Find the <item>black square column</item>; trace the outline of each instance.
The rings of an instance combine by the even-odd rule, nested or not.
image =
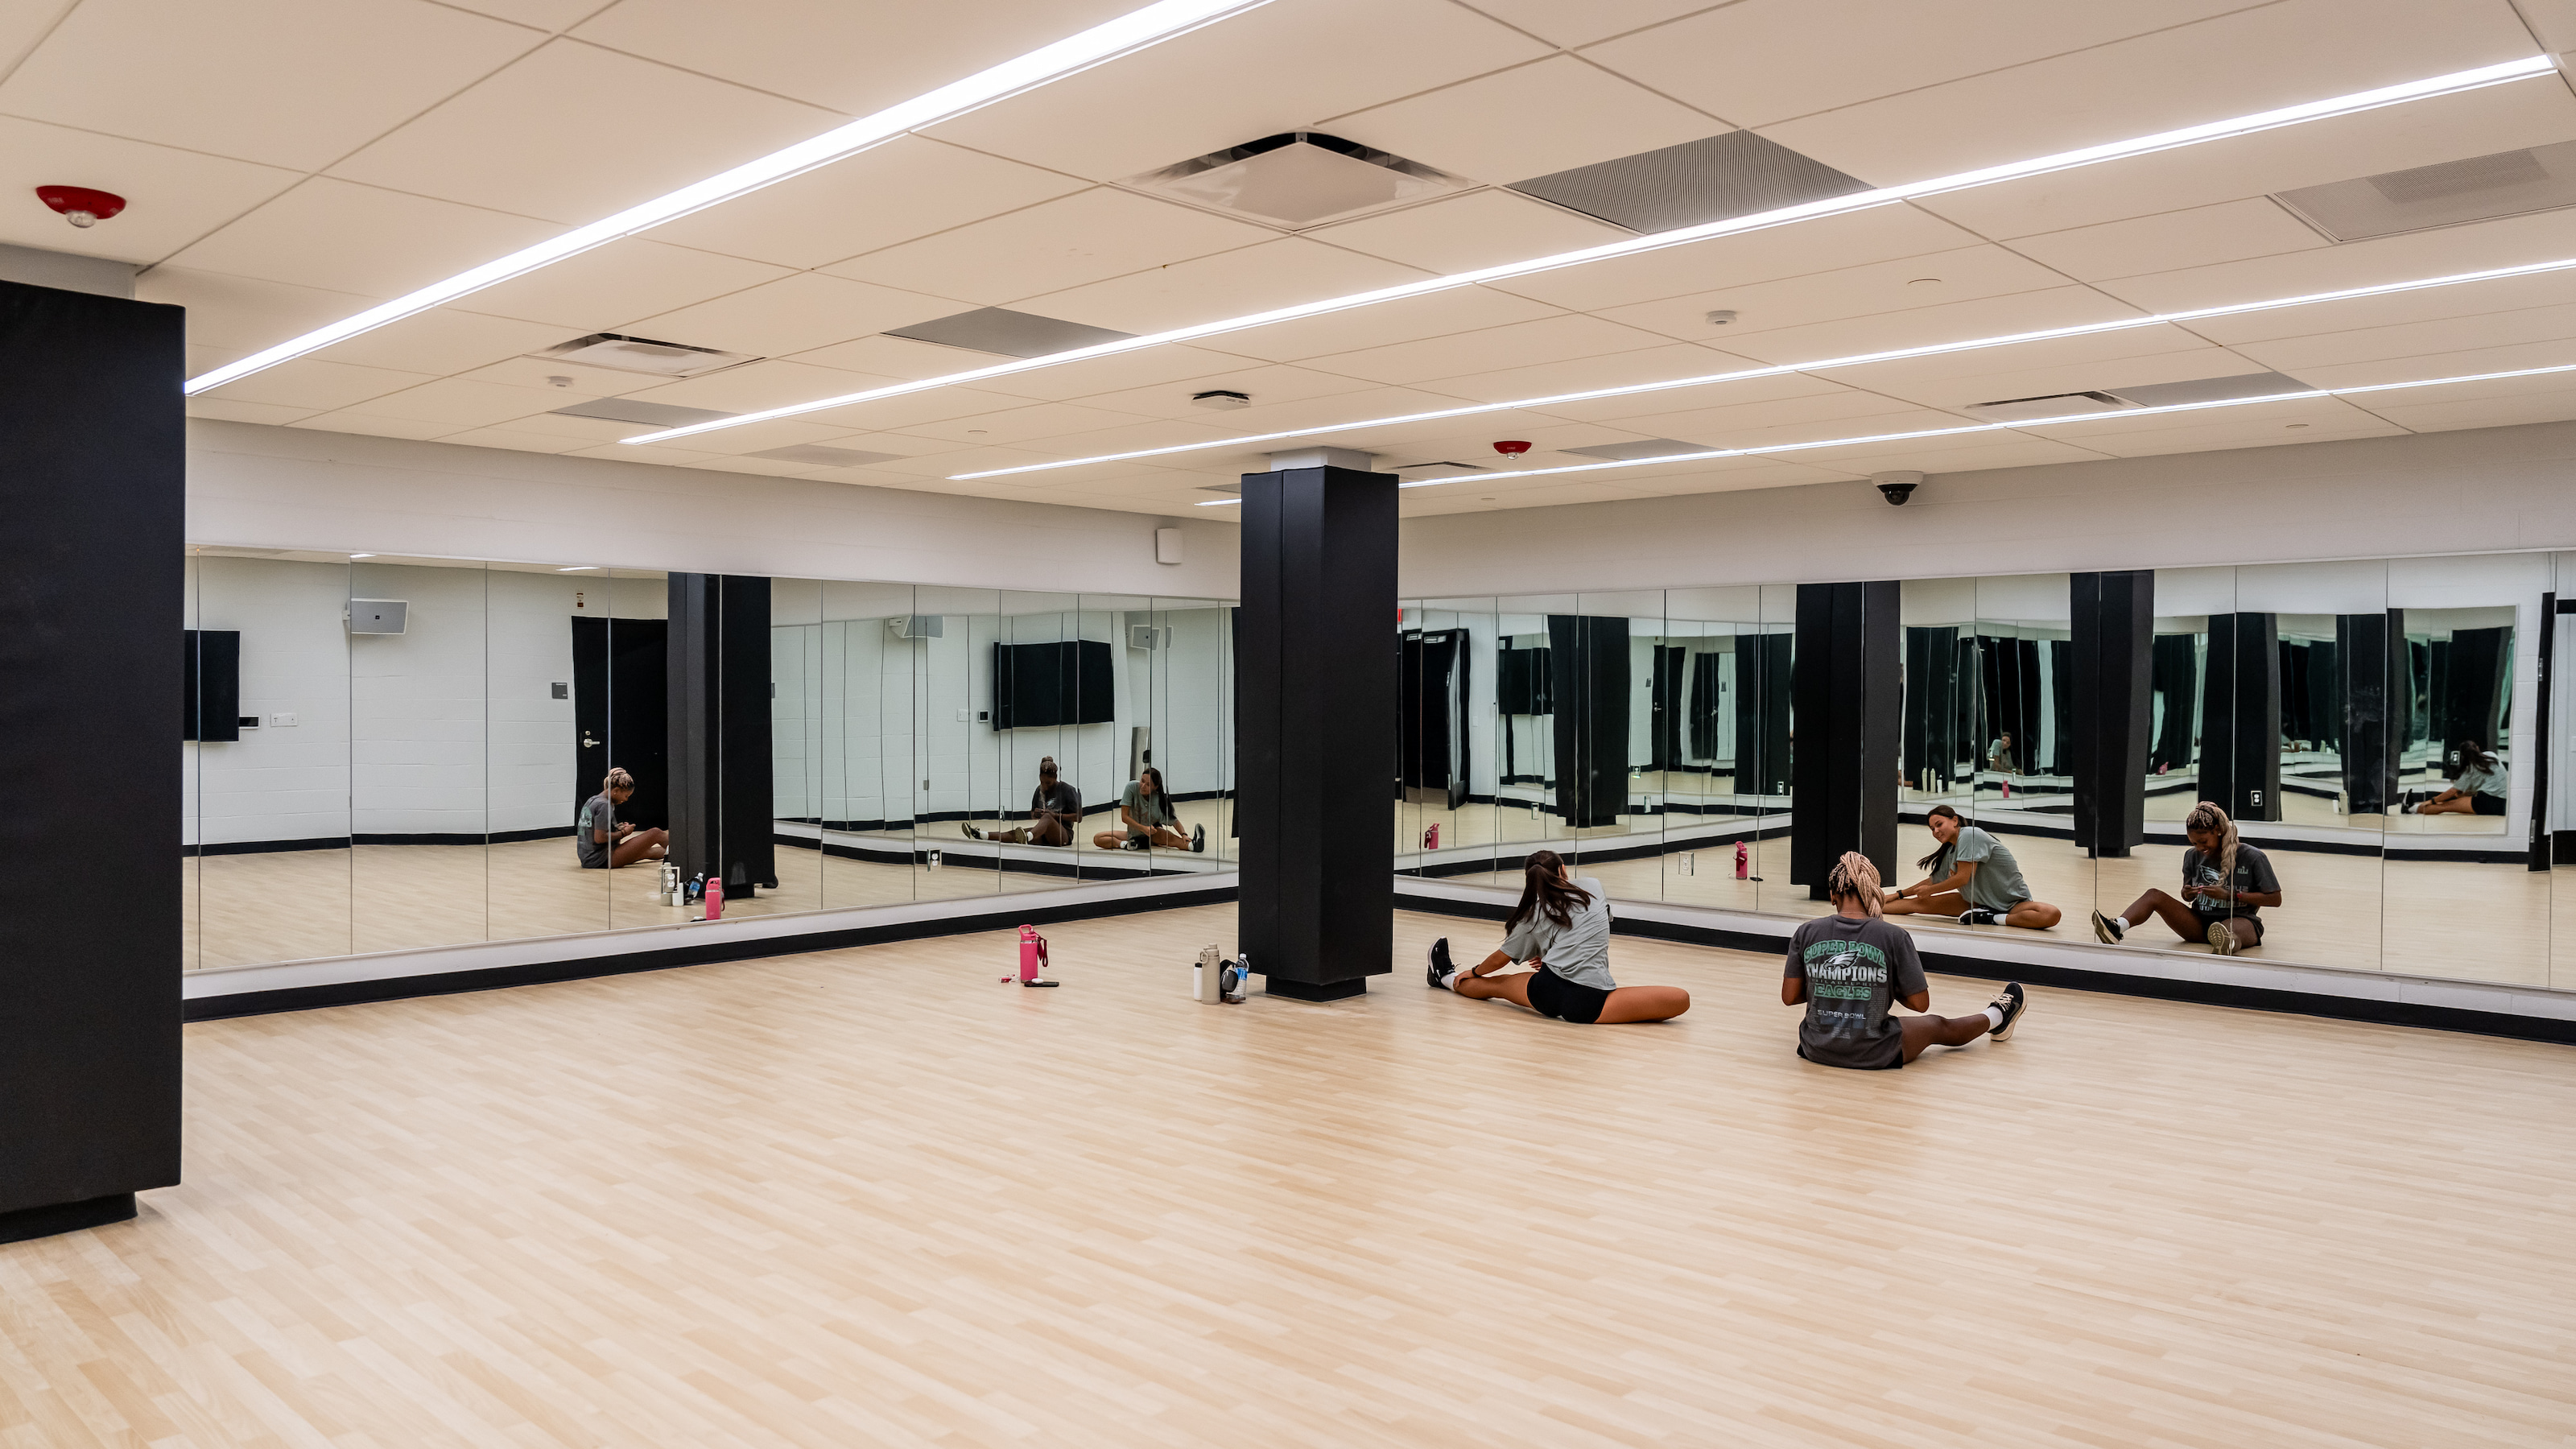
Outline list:
[[[0,858],[9,862],[13,903],[0,914],[0,1243],[135,1217],[134,1192],[180,1181],[183,743],[191,711],[185,698],[183,312],[178,308],[0,281],[0,604]]]
[[[2281,676],[2276,615],[2269,613],[2244,612],[2209,616],[2199,772],[2200,798],[2217,803],[2238,821],[2277,821],[2282,818],[2279,782],[2281,727]]]
[[[1558,813],[1570,829],[1616,824],[1628,808],[1631,680],[1628,618],[1548,616],[1553,717],[1552,733]]]
[[[1367,977],[1391,972],[1395,784],[1400,723],[1396,477],[1325,465],[1243,476],[1238,755],[1240,890],[1238,939],[1271,994],[1327,1001],[1364,992]]]
[[[2151,743],[2155,585],[2153,570],[2077,573],[2070,575],[2071,686],[2066,692],[2073,744],[2073,808],[2076,841],[2094,857],[2125,858],[2144,838],[2144,789]]]
[[[1902,722],[1901,584],[1891,580],[1798,586],[1792,680],[1793,703],[1791,883],[1809,885],[1812,899],[1826,899],[1826,878],[1843,851],[1858,850],[1873,861],[1885,881],[1897,878],[1896,837]]]
[[[670,839],[668,856],[684,878],[702,875],[722,880],[727,899],[753,897],[756,887],[776,888],[770,632],[771,591],[768,577],[668,574],[667,713]]]

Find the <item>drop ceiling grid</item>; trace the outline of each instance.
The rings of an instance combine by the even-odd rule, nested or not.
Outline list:
[[[555,423],[535,423],[567,397],[615,392],[663,398],[686,386],[650,379],[584,377],[576,390],[545,390],[521,353],[528,350],[528,328],[591,330],[643,325],[651,320],[674,326],[706,320],[711,330],[734,329],[731,335],[748,349],[788,358],[806,369],[794,375],[794,386],[823,386],[828,378],[845,378],[847,387],[866,386],[876,376],[860,367],[836,367],[835,363],[880,350],[870,335],[880,319],[860,298],[896,303],[913,312],[927,307],[956,311],[1001,296],[1005,301],[1042,297],[1068,304],[1071,310],[1092,309],[1092,315],[1070,319],[1092,321],[1118,309],[1131,320],[1166,314],[1182,321],[1239,311],[1245,273],[1224,266],[1201,268],[1205,280],[1185,276],[1178,285],[1158,275],[1145,282],[1127,280],[1170,269],[1162,253],[1155,251],[1154,231],[1201,232],[1238,228],[1233,237],[1243,244],[1171,259],[1180,263],[1294,243],[1306,284],[1331,290],[1347,285],[1346,277],[1417,275],[1425,265],[1445,270],[1460,264],[1441,254],[1470,244],[1461,234],[1473,228],[1443,226],[1431,215],[1444,205],[1458,208],[1463,218],[1471,204],[1482,216],[1519,218],[1514,224],[1532,234],[1556,231],[1533,245],[1559,246],[1558,234],[1594,235],[1595,225],[1491,189],[1294,238],[1162,202],[1149,203],[1176,214],[1159,224],[1139,220],[1130,227],[1107,226],[1101,235],[1101,246],[1144,246],[1143,265],[1112,277],[1101,277],[1043,290],[1053,278],[1035,277],[1031,291],[1014,294],[1008,277],[987,284],[972,265],[936,276],[938,244],[901,238],[818,262],[829,238],[808,238],[785,251],[724,255],[733,246],[753,249],[738,226],[729,233],[721,221],[723,211],[688,219],[629,249],[631,256],[602,258],[589,275],[567,268],[561,276],[524,279],[516,291],[471,298],[456,312],[472,316],[478,325],[522,330],[478,338],[462,327],[436,338],[423,337],[417,352],[432,365],[405,367],[390,345],[360,356],[363,341],[322,361],[330,365],[283,373],[265,387],[247,385],[221,400],[207,400],[209,411],[220,405],[272,418],[329,427],[338,416],[347,426],[422,427],[434,420],[402,416],[405,413],[448,413],[458,435],[512,432],[522,439],[567,440],[539,430]],[[1537,114],[1564,109],[1563,96],[1592,96],[1610,113],[1673,116],[1685,105],[1697,104],[1710,119],[1709,132],[1730,124],[1774,125],[1795,117],[1769,117],[1754,102],[1739,100],[1732,111],[1657,84],[1646,60],[1635,60],[1633,72],[1620,69],[1623,57],[1688,50],[1663,32],[1732,16],[1728,24],[1752,26],[1757,40],[1728,51],[1739,69],[1795,79],[1801,73],[1792,53],[1816,27],[1762,21],[1765,13],[1780,9],[1772,0],[1754,0],[1675,23],[1667,12],[1697,8],[1650,4],[1620,6],[1596,23],[1634,28],[1629,22],[1656,26],[1625,41],[1592,46],[1578,60],[1563,53],[1565,46],[1601,40],[1583,27],[1535,27],[1498,15],[1501,25],[1458,9],[1405,0],[1386,31],[1383,55],[1340,67],[1321,90],[1348,95],[1357,100],[1338,112],[1323,113],[1293,83],[1284,88],[1305,110],[1279,113],[1297,117],[1291,124],[1312,124],[1327,114],[1348,120],[1354,131],[1371,115],[1390,127],[1410,125],[1424,140],[1405,143],[1418,152],[1438,144],[1442,126],[1469,131],[1504,129],[1514,103]],[[1984,268],[1997,275],[1970,279],[1969,290],[2007,286],[2000,278],[2061,279],[2057,285],[2036,285],[1997,294],[2008,300],[2003,312],[2059,296],[2071,299],[2089,291],[2105,304],[2148,305],[2142,298],[2165,279],[2169,285],[2224,285],[2231,270],[2243,262],[2263,263],[2279,276],[2310,259],[2350,249],[2305,242],[2262,216],[2260,195],[2239,192],[2207,206],[2238,208],[2242,229],[2259,235],[2178,257],[2187,267],[2154,266],[2160,242],[2151,235],[2124,238],[2107,230],[2080,237],[2070,227],[2037,234],[2025,249],[1980,235],[1981,225],[1961,228],[1926,211],[1892,229],[1911,228],[1906,240],[1919,248],[1909,251],[1900,241],[1894,255],[1865,244],[1846,267],[1795,270],[1747,285],[1709,288],[1704,274],[1694,277],[1676,266],[1663,281],[1645,283],[1653,294],[1606,305],[1578,305],[1593,298],[1548,294],[1550,278],[1524,279],[1528,286],[1516,287],[1514,297],[1528,296],[1566,323],[1684,331],[1700,300],[1765,293],[1759,310],[1767,321],[1727,337],[1703,326],[1703,336],[1682,341],[1736,340],[1774,333],[1773,343],[1816,341],[1829,337],[1912,337],[1911,329],[1939,321],[1940,307],[1874,306],[1866,298],[1909,258],[1944,252],[1961,253],[1961,265]],[[283,206],[264,234],[246,224],[230,246],[209,246],[169,267],[171,291],[200,299],[210,324],[195,341],[203,355],[241,351],[312,325],[307,319],[347,300],[387,295],[426,271],[443,276],[451,255],[436,244],[463,232],[484,248],[457,266],[506,250],[505,239],[489,230],[497,223],[526,222],[502,206],[527,207],[527,198],[471,193],[479,204],[440,200],[440,195],[464,194],[461,183],[426,174],[435,168],[424,162],[421,174],[404,172],[393,145],[340,169],[413,189],[364,188],[332,177],[349,191],[318,190],[300,202],[291,200],[314,183],[291,186],[254,208],[245,224],[261,212]],[[1479,343],[1502,344],[1501,327],[1463,328],[1278,359],[1256,355],[1258,339],[1246,337],[1243,353],[1227,349],[1227,338],[1211,339],[1200,351],[1216,366],[1198,377],[1255,373],[1264,368],[1295,362],[1300,386],[1309,390],[1279,411],[1328,421],[1439,405],[1445,399],[1476,396],[1476,378],[1548,375],[1622,378],[1651,348],[1614,349],[1588,356],[1557,357],[1545,346],[1534,347],[1525,357],[1493,356],[1496,367],[1450,378],[1409,371],[1402,378],[1365,378],[1337,370],[1337,360],[1360,371],[1386,362],[1390,350],[1430,348],[1475,354]],[[2022,59],[1992,51],[1986,59],[2011,63],[1985,68],[1987,76],[2019,74],[2013,85],[2065,86],[2064,76],[2092,75],[2106,53],[2135,69],[2145,55],[2171,43],[2156,37],[2196,31],[2205,41],[2222,20],[2232,25],[2252,25],[2247,15],[2261,6],[2195,3],[2117,8],[2116,33],[2079,30],[2100,18],[2092,15],[2067,16],[2065,7],[2051,7],[2052,15],[2016,28],[2000,24],[2019,11],[1997,2],[1969,30],[1992,32],[2005,28],[2048,50]],[[744,114],[801,114],[776,109],[789,101],[805,107],[856,106],[818,93],[811,78],[791,81],[759,73],[759,67],[741,56],[690,55],[685,35],[687,18],[660,0],[632,0],[603,9],[589,23],[577,25],[577,39],[555,42],[533,30],[513,61],[550,52],[569,55],[564,46],[607,46],[623,59],[593,69],[622,77],[640,74],[634,64],[673,67],[761,97],[761,104],[743,103]],[[981,149],[970,154],[925,137],[899,143],[933,159],[927,170],[943,162],[979,167],[992,182],[989,208],[979,198],[942,197],[936,183],[922,187],[924,217],[929,223],[948,222],[951,231],[993,227],[997,219],[1091,196],[1125,198],[1119,202],[1092,202],[1094,206],[1125,208],[1135,193],[1100,189],[1093,183],[1113,176],[1074,179],[1013,154],[1020,146],[1052,144],[1056,137],[1013,137],[1007,121],[1020,104],[994,108],[973,118],[995,129],[969,136],[955,127],[957,141],[970,141]],[[1014,448],[1059,456],[1108,436],[1148,436],[1158,421],[1178,421],[1193,433],[1255,427],[1252,414],[1272,411],[1270,404],[1240,414],[1180,415],[1187,378],[1106,390],[1154,394],[1156,406],[1145,408],[1079,394],[1052,399],[1073,406],[1061,416],[1066,429],[1052,435],[1028,430],[1036,415],[1023,416],[1010,428]],[[1902,70],[1877,94],[1837,102],[1833,113],[1911,96],[1908,124],[1924,134],[1903,139],[1910,144],[1956,144],[1955,136],[1984,147],[1978,160],[2001,159],[1992,153],[1993,135],[2029,133],[2026,126],[2002,133],[1976,119],[1998,83],[1973,74],[1949,75],[1940,68],[1947,61]],[[2303,95],[2302,87],[2332,89],[2346,85],[2342,70],[2390,63],[2382,53],[2391,48],[2372,40],[2370,57],[2345,56],[2331,66],[2290,57],[2266,73],[2266,80],[2203,96],[2185,96],[2178,104],[2194,119]],[[805,425],[835,439],[904,436],[914,447],[944,447],[960,443],[977,418],[1023,413],[1031,406],[1030,399],[1001,395],[992,399],[986,412],[916,411],[911,420],[854,428],[835,420]],[[2438,130],[2448,155],[2493,136],[2537,135],[2553,128],[2576,135],[2576,123],[2549,111],[2568,110],[2562,90],[2548,104],[2456,108],[2466,121],[2445,122]],[[782,34],[807,38],[823,34],[843,19],[818,0],[774,0],[736,38],[749,47],[743,54],[778,53]],[[2455,48],[2501,44],[2495,18],[2510,11],[2500,0],[2476,0],[2475,13],[2458,4],[2428,6],[2410,0],[2365,0],[2386,12],[2395,34],[2416,34],[2426,13],[2464,16],[2460,28],[2473,33],[2444,41]],[[1284,33],[1244,31],[1229,37],[1227,23],[1173,45],[1170,65],[1205,65],[1214,56],[1226,59],[1231,67],[1230,84],[1244,92],[1245,63],[1255,54],[1267,57],[1265,36]],[[1867,38],[1903,48],[1912,7],[1856,0],[1835,7],[1848,23],[1867,27]],[[481,107],[453,136],[482,147],[504,142],[511,124],[526,124],[524,101],[516,111],[485,88]],[[846,335],[836,337],[833,308],[795,304],[792,289],[813,287],[817,273],[880,290],[832,293],[845,299]],[[680,462],[689,457],[721,456],[745,450],[715,445],[712,436],[697,447],[660,450],[618,449],[611,440],[570,439],[607,455]],[[892,274],[871,275],[864,265],[852,265],[866,255],[909,250],[930,254],[929,271],[903,278]],[[2383,155],[2357,156],[2345,147],[2329,180],[2386,168]],[[1890,407],[1955,408],[1956,402],[1934,401],[1910,383],[1885,394]],[[2112,263],[2082,262],[2128,246],[2133,261],[2145,261],[2138,271],[2122,266],[2116,276],[2105,276]],[[480,80],[458,86],[422,114],[457,103],[452,115],[476,108],[458,99],[484,86]],[[1265,69],[1260,105],[1276,103],[1282,88],[1265,77],[1301,75],[1297,67]],[[313,230],[363,242],[357,248],[312,246],[305,238]],[[1412,47],[1449,48],[1440,65],[1430,70],[1403,62],[1420,59]],[[1783,254],[1814,258],[1809,236],[1779,236]],[[1509,147],[1490,147],[1476,167],[1502,168],[1515,154]],[[2171,62],[2162,74],[2132,74],[2126,79],[2131,91],[2177,75]],[[2419,47],[2404,56],[2404,75],[2435,68]],[[1566,419],[1567,426],[1591,426],[1599,433],[1628,433],[1607,420]],[[1534,149],[1524,175],[1545,170],[1560,158]],[[1006,242],[994,248],[995,260],[984,269],[1007,273],[1012,249]],[[1046,117],[1041,106],[1015,121],[1026,130],[1044,130]],[[267,14],[298,14],[290,0],[257,0]],[[82,8],[149,5],[153,0],[84,0]],[[1009,394],[1015,381],[1024,386],[1044,388],[1036,376],[996,381],[995,392]],[[796,394],[745,397],[737,406],[798,400]],[[1158,137],[1154,161],[1177,159],[1163,153],[1177,148],[1168,137]],[[1098,103],[1068,93],[1064,115]],[[1584,273],[1560,274],[1554,279],[1580,292]],[[1516,176],[1469,172],[1478,181],[1492,183],[1520,179]],[[1364,312],[1347,319],[1359,331],[1378,324]],[[1726,353],[1710,353],[1701,371],[1726,366]],[[10,85],[0,83],[0,112],[11,112]],[[1640,315],[1661,306],[1665,324],[1657,328]],[[2115,228],[2135,216],[2086,223],[2095,228]],[[940,39],[925,28],[915,39],[932,48]],[[2474,237],[2457,238],[2449,245],[2429,249],[2455,252]],[[493,417],[494,409],[529,408],[517,417]],[[2396,348],[2410,345],[2394,334],[2375,346]],[[391,202],[353,195],[358,189],[398,198]],[[1837,75],[1839,82],[1867,70],[1860,63]],[[369,137],[351,153],[363,154],[383,136]],[[2420,238],[2389,238],[2426,252]],[[746,136],[742,145],[763,148],[772,142]],[[2249,358],[2239,371],[2263,370],[2259,359]],[[782,389],[790,386],[787,372],[770,373]],[[2455,230],[2481,235],[2499,223]],[[1262,14],[1286,13],[1297,7],[1269,6]],[[1349,257],[1351,262],[1324,262],[1325,253]],[[2199,273],[2186,283],[2172,280],[2182,271]],[[1923,245],[1945,236],[1957,238],[1946,246]],[[388,12],[414,0],[386,0]],[[1752,405],[1745,421],[1758,419],[1762,405]],[[829,78],[830,65],[813,67],[813,74]],[[350,252],[363,252],[362,265],[350,265]],[[380,383],[401,386],[363,396]],[[1792,423],[1794,410],[1782,411],[1781,426]],[[260,326],[262,314],[275,314],[273,326]],[[424,127],[415,137],[433,136],[437,127]],[[2185,235],[2201,235],[2203,227],[2183,227]],[[957,354],[964,366],[977,360],[971,354]],[[2318,261],[2319,271],[2346,264]],[[1738,255],[1758,251],[1760,246],[1736,248]],[[2123,122],[2124,130],[2136,130],[2135,117]],[[1139,487],[1153,474],[1138,470]],[[2439,315],[2421,319],[2426,326],[2440,322]],[[329,407],[306,409],[305,403],[327,403]],[[1089,20],[1064,20],[1065,29]],[[747,199],[745,207],[758,206],[761,197]],[[1864,269],[1836,278],[1834,271]],[[1058,7],[1069,18],[1077,7]],[[981,158],[973,162],[960,161],[967,153]],[[705,225],[694,234],[687,229],[697,222]],[[2451,354],[2465,355],[2471,349],[2453,348]],[[1227,141],[1247,138],[1224,132]],[[935,456],[932,452],[915,453],[920,459]]]

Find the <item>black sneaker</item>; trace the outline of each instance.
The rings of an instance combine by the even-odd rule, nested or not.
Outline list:
[[[2106,944],[2120,944],[2128,924],[2121,918],[2107,916],[2096,909],[2091,914],[2093,928],[2098,940]]]
[[[1454,971],[1446,937],[1435,940],[1428,952],[1427,985],[1439,989],[1449,989],[1447,978]]]
[[[1956,918],[1961,925],[1977,926],[1998,924],[2002,919],[2002,914],[1990,908],[1971,906]]]
[[[1203,853],[1205,833],[1204,826],[1200,824],[1194,824],[1191,836],[1190,850],[1194,852]]]
[[[967,838],[973,840],[981,840],[985,837],[978,829],[970,823],[961,823],[960,828],[963,835]]]
[[[2023,987],[2018,983],[2007,983],[1990,1005],[2002,1012],[2003,1022],[1989,1033],[1997,1041],[2007,1039],[2017,1027],[2029,1004]]]

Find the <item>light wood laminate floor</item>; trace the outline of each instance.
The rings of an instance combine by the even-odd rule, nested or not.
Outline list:
[[[1194,1006],[1184,963],[1203,940],[1230,943],[1231,911],[1207,908],[1054,927],[1057,992],[999,986],[1009,944],[998,934],[188,1027],[187,1185],[146,1195],[140,1221],[0,1249],[0,1444],[554,1449],[558,1446],[1504,1446],[2563,1446],[2576,1426],[2576,1158],[2576,1049],[2047,990],[2015,1040],[1942,1053],[1899,1073],[1839,1073],[1795,1060],[1775,959],[1620,939],[1612,960],[1622,981],[1685,984],[1695,1009],[1666,1026],[1583,1029],[1424,989],[1408,966],[1434,933],[1482,950],[1491,926],[1399,916],[1398,973],[1355,1002]],[[1936,977],[1936,1008],[1981,1005],[1986,984]]]

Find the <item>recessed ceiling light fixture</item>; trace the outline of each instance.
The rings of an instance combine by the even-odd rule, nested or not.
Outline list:
[[[620,239],[845,158],[904,134],[1031,90],[1269,3],[1265,0],[1160,0],[1128,14],[792,146],[454,276],[191,379],[184,389],[191,396]]]
[[[1802,373],[1812,373],[1896,360],[1906,360],[2288,308],[2576,269],[2576,257],[2524,265],[2122,319],[1688,377],[1368,419],[1212,441],[1189,443],[952,475],[958,481],[1213,450],[1235,449],[1272,441],[1563,404]]]
[[[1737,457],[1760,456],[1846,446],[2019,430],[2045,426],[2235,407],[2576,372],[2576,364],[2563,365],[2338,388],[2315,389],[2151,407],[2123,409],[2115,413],[2093,411],[2056,416],[1731,449],[1711,449],[1687,453],[1485,475],[1488,481],[1498,476],[1515,479]],[[1402,488],[1436,487],[1453,479],[1430,479],[1399,483]]]
[[[2543,55],[1918,182],[1863,191],[1572,251],[1063,351],[1058,353],[743,414],[735,419],[649,433],[621,440],[630,445],[663,442],[687,435],[877,400],[1406,299],[1883,206],[1936,195],[2174,149],[2556,73],[2552,59]]]
[[[595,571],[598,566],[572,566],[559,568],[555,571],[562,572]]]

